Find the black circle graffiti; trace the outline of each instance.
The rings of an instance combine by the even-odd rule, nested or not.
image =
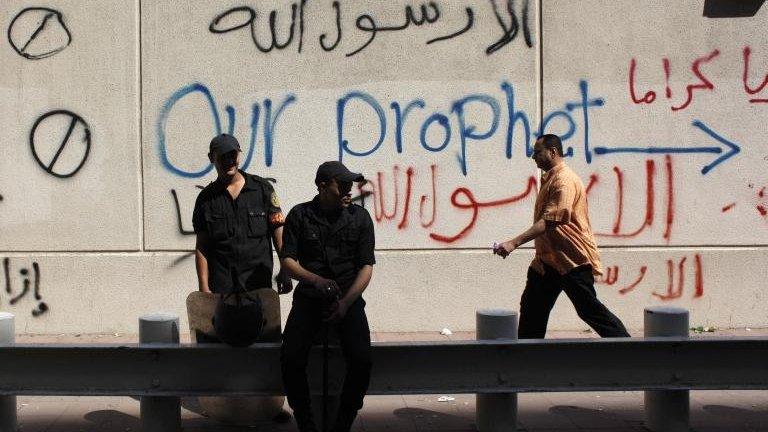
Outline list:
[[[45,114],[36,120],[30,134],[30,146],[34,157],[37,162],[45,171],[54,176],[61,178],[66,178],[74,176],[84,165],[89,155],[91,144],[91,136],[89,126],[82,117],[67,110],[55,110]],[[72,118],[63,140],[59,143],[53,158],[47,163],[40,159],[38,147],[43,143],[36,143],[36,132],[41,123],[54,116],[66,116]],[[59,159],[65,148],[71,140],[72,133],[77,125],[82,125],[84,130],[83,137],[85,148],[82,159],[74,169],[67,173],[54,170],[54,166]]]
[[[16,52],[25,58],[32,60],[37,60],[52,56],[64,50],[72,42],[72,35],[64,22],[62,13],[53,9],[41,7],[31,7],[24,9],[16,15],[9,25],[7,32],[8,41]],[[38,48],[37,52],[30,52],[30,46],[40,35],[46,35],[50,37],[43,43],[49,45]],[[14,39],[13,32],[16,25],[30,24],[40,18],[38,25],[27,26],[29,31],[20,31]],[[65,37],[58,38],[52,37],[55,32],[61,30]],[[49,24],[53,18],[57,27]]]

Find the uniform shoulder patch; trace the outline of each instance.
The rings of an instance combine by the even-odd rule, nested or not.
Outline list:
[[[272,191],[270,201],[271,199],[271,205],[274,207],[280,207],[280,203],[277,195],[275,191]]]

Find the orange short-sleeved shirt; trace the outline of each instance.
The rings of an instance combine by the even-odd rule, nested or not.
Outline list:
[[[531,266],[540,273],[544,273],[543,263],[555,269],[562,275],[581,265],[591,265],[595,275],[601,275],[602,271],[597,247],[589,220],[587,199],[582,180],[562,162],[542,175],[540,190],[536,200],[534,212],[534,223],[541,219],[553,222],[559,222],[553,230],[549,230],[535,239],[535,256]]]

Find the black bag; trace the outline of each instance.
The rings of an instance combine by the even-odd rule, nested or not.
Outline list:
[[[238,282],[233,285],[234,292],[219,296],[212,321],[217,337],[223,342],[232,346],[239,347],[249,346],[258,340],[266,323],[263,312],[262,303],[258,295],[247,292]],[[234,276],[233,282],[238,279]]]

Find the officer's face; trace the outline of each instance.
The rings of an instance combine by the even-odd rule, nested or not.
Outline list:
[[[326,202],[332,203],[342,207],[348,206],[351,202],[351,196],[352,182],[340,181],[336,179],[332,179],[331,181],[323,183],[323,187],[320,194],[324,195]]]
[[[234,176],[236,173],[241,161],[241,153],[238,149],[233,151],[219,155],[214,154],[210,156],[219,176]]]

